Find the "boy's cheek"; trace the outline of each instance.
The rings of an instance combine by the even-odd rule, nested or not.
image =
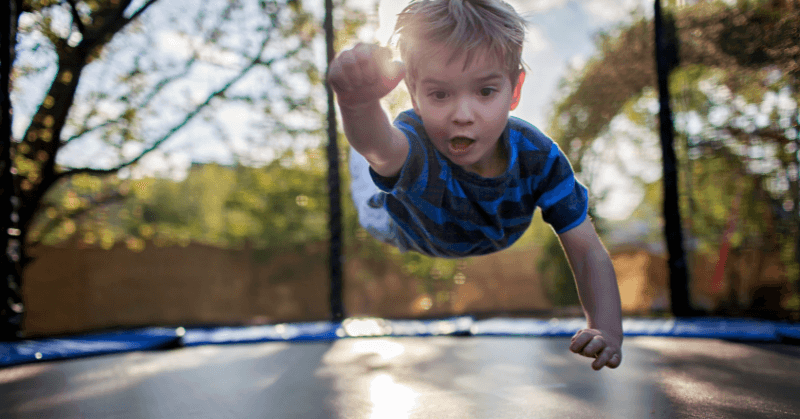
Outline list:
[[[442,130],[436,129],[436,127],[433,127],[430,131],[429,136],[434,140],[438,142],[439,141],[447,138],[447,134],[446,132]]]

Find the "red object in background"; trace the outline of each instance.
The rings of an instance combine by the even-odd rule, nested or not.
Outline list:
[[[730,236],[738,225],[738,213],[742,192],[740,191],[738,195],[734,199],[732,206],[731,213],[725,230],[722,236],[719,257],[711,283],[711,291],[717,293],[721,291],[723,286],[725,268],[730,246]]]

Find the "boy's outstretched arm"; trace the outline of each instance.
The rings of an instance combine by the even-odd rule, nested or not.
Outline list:
[[[336,94],[343,122],[345,134],[351,146],[367,159],[374,171],[383,176],[388,177],[397,175],[405,162],[409,148],[408,142],[404,134],[392,125],[380,103],[380,99],[388,94],[403,80],[405,73],[402,64],[391,61],[391,50],[374,45],[358,43],[354,48],[342,52],[334,58],[330,66],[327,79]]]
[[[592,369],[599,370],[604,366],[615,368],[620,365],[622,358],[621,348],[623,336],[621,321],[621,306],[619,290],[614,269],[607,251],[601,242],[588,216],[584,223],[558,236],[561,242],[572,268],[581,302],[588,321],[588,328],[580,331],[571,339],[570,351],[589,357],[596,358],[592,365]]]

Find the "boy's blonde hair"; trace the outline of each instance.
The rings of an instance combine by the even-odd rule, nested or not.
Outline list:
[[[407,68],[407,82],[412,85],[416,77],[415,65],[422,57],[425,45],[437,44],[452,52],[448,60],[452,62],[466,54],[465,68],[471,63],[477,51],[488,51],[497,55],[508,72],[513,87],[516,85],[518,74],[523,71],[521,58],[525,29],[525,21],[510,5],[500,0],[414,0],[399,14],[395,30],[398,40],[397,44],[401,57]]]

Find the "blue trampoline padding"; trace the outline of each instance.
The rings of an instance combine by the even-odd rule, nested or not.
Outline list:
[[[187,329],[181,343],[185,346],[193,346],[213,344],[249,343],[273,341],[313,341],[337,339],[336,331],[339,326],[338,323],[326,322],[311,322],[309,323],[292,323],[273,325],[242,327],[225,327],[201,329]]]
[[[202,329],[187,329],[181,343],[185,346],[194,346],[210,344],[229,344],[277,341],[310,341],[331,340],[353,336],[427,336],[468,334],[473,323],[472,317],[461,317],[444,320],[387,320],[374,318],[348,319],[342,324],[326,322],[294,323],[244,327],[226,327]]]
[[[754,341],[779,341],[778,331],[775,323],[763,320],[745,319],[715,319],[685,319],[677,320],[670,336],[683,337],[690,337],[713,338]]]
[[[788,338],[793,339],[800,339],[800,324],[777,324],[777,332],[780,337]]]
[[[469,316],[440,320],[398,320],[364,319],[358,324],[359,319],[349,319],[341,324],[332,322],[289,323],[276,325],[185,329],[181,328],[152,328],[96,334],[75,337],[29,340],[11,343],[0,343],[0,367],[22,364],[32,362],[65,359],[120,352],[160,349],[170,347],[279,341],[327,341],[359,335],[346,333],[348,321],[355,321],[354,325],[360,326],[363,332],[360,336],[431,336],[471,334],[477,336],[527,336],[532,337],[571,336],[586,326],[585,318],[549,319],[521,319],[499,318],[475,321]],[[750,319],[698,318],[694,319],[648,319],[626,318],[622,321],[625,336],[660,336],[725,339],[745,341],[775,342],[785,339],[800,339],[800,324]]]
[[[450,319],[438,320],[392,320],[385,322],[389,328],[387,335],[392,336],[432,336],[469,334],[474,323],[473,318],[464,316]]]
[[[800,325],[780,324],[766,320],[744,319],[701,318],[693,319],[643,319],[627,318],[623,320],[624,336],[661,336],[728,339],[736,340],[770,342],[779,341],[783,337],[800,337]],[[547,336],[572,336],[579,330],[586,327],[586,321],[582,318],[544,320],[538,319],[493,319],[476,321],[471,329],[473,335]]]
[[[582,318],[566,319],[553,319],[549,320],[535,319],[517,319],[496,318],[484,320],[476,321],[471,328],[472,335],[495,336],[570,336],[586,326],[586,320]]]
[[[27,340],[11,343],[0,343],[0,367],[39,361],[57,360],[121,352],[158,349],[177,346],[179,342],[178,332],[173,328],[149,328],[136,330],[91,334],[73,337],[32,340]]]
[[[623,331],[625,336],[672,336],[675,328],[676,319],[645,319],[627,318],[623,320]]]

